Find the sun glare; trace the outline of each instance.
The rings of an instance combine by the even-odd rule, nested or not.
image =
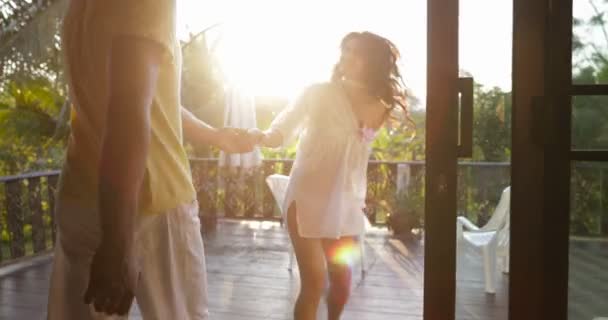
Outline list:
[[[244,88],[259,95],[292,97],[298,89],[313,81],[318,81],[326,79],[325,73],[329,70],[327,65],[329,57],[332,61],[337,56],[335,51],[320,44],[315,48],[305,48],[302,42],[298,42],[300,30],[295,26],[289,26],[279,27],[275,19],[265,19],[263,16],[259,22],[243,19],[227,21],[223,31],[223,38],[215,53],[226,76],[229,84]]]
[[[219,41],[214,53],[229,83],[246,89],[257,96],[273,96],[291,98],[309,84],[314,82],[328,80],[333,66],[338,59],[340,39],[348,32],[366,30],[378,33],[394,41],[402,52],[402,63],[406,84],[419,99],[424,100],[426,92],[426,0],[306,0],[223,0],[213,1],[191,0],[178,0],[178,32],[184,40],[189,32],[196,33],[216,23],[220,24],[210,35],[209,42]],[[478,83],[510,89],[510,17],[506,15],[488,15],[485,7],[498,6],[502,11],[509,12],[507,0],[492,0],[482,7],[477,0],[461,0],[461,10],[466,19],[461,19],[461,68],[473,74]],[[480,50],[478,44],[482,37],[486,50]],[[479,28],[480,23],[486,27]],[[488,24],[488,19],[494,22]]]
[[[371,1],[353,1],[337,0],[329,1],[313,0],[307,1],[285,0],[225,0],[213,2],[192,0],[182,0],[179,13],[179,22],[182,34],[194,33],[216,23],[221,25],[214,32],[219,41],[214,53],[229,83],[248,90],[259,96],[275,96],[291,98],[310,83],[328,80],[334,65],[339,57],[339,44],[342,37],[349,31],[370,30],[395,39],[401,31],[391,27],[395,25],[397,15]],[[425,53],[423,49],[417,56],[424,57]],[[415,47],[424,48],[423,42]],[[396,4],[399,9],[398,2],[383,0]],[[423,25],[424,20],[420,20],[419,24]]]
[[[191,30],[200,30],[215,23],[221,23],[211,36],[210,42],[218,41],[213,53],[217,59],[228,83],[259,95],[266,96],[292,97],[307,84],[328,79],[332,67],[338,57],[338,44],[341,34],[330,28],[320,33],[300,16],[301,10],[288,1],[218,1],[213,5],[191,0],[184,0],[180,21]]]
[[[355,260],[360,255],[356,247],[356,241],[343,241],[340,245],[333,249],[330,254],[331,258],[333,264],[347,265],[352,266]]]

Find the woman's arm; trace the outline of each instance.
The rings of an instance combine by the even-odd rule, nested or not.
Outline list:
[[[272,122],[269,129],[263,132],[258,129],[254,129],[250,130],[250,134],[255,138],[258,143],[265,147],[271,148],[275,148],[286,145],[299,133],[303,124],[309,115],[311,106],[314,100],[318,86],[311,86],[304,91],[290,106],[282,111]]]
[[[269,129],[265,131],[262,131],[256,128],[248,130],[248,132],[253,138],[256,143],[264,147],[269,148],[277,148],[284,144],[283,142],[284,138],[281,132],[275,130]]]

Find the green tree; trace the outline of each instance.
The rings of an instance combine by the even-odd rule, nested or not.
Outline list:
[[[380,130],[372,146],[372,160],[394,161],[423,160],[425,155],[425,132],[426,114],[423,109],[414,109],[409,113],[413,124],[404,124],[397,123],[392,126],[390,124]]]
[[[606,15],[608,11],[608,1],[589,0],[585,3],[590,6],[593,13],[589,18],[574,18],[573,43],[573,84],[608,84],[608,31],[606,27]],[[608,171],[606,167],[595,163],[584,163],[576,162],[573,166],[571,184],[571,233],[579,235],[589,235],[608,234],[608,196],[605,192],[601,192],[602,186],[608,183]],[[587,150],[608,148],[608,96],[575,96],[572,102],[572,133],[571,140],[573,148]]]
[[[44,78],[39,78],[26,81],[9,81],[0,91],[0,175],[13,174],[42,169],[56,168],[60,165],[62,152],[67,138],[68,128],[65,117],[60,116],[63,108],[64,110],[65,101],[63,93],[56,90],[52,82]]]
[[[473,134],[473,142],[474,150],[473,159],[477,161],[510,161],[511,147],[511,97],[510,93],[505,93],[499,88],[485,89],[480,85],[475,85],[474,92],[474,111]]]

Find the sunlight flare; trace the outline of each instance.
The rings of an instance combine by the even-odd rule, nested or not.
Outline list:
[[[341,241],[330,253],[331,259],[333,264],[347,265],[352,267],[354,263],[358,258],[360,253],[357,247],[356,241]]]

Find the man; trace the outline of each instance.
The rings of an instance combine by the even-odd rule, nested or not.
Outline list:
[[[59,232],[51,280],[48,310],[48,319],[106,319],[108,315],[127,315],[135,296],[145,319],[208,319],[205,263],[196,199],[187,157],[182,144],[182,134],[194,144],[211,144],[230,152],[247,152],[253,149],[253,139],[233,129],[213,129],[180,107],[180,83],[181,54],[175,32],[176,0],[72,0],[64,20],[63,41],[71,98],[74,103],[71,136],[58,194],[57,217]]]

